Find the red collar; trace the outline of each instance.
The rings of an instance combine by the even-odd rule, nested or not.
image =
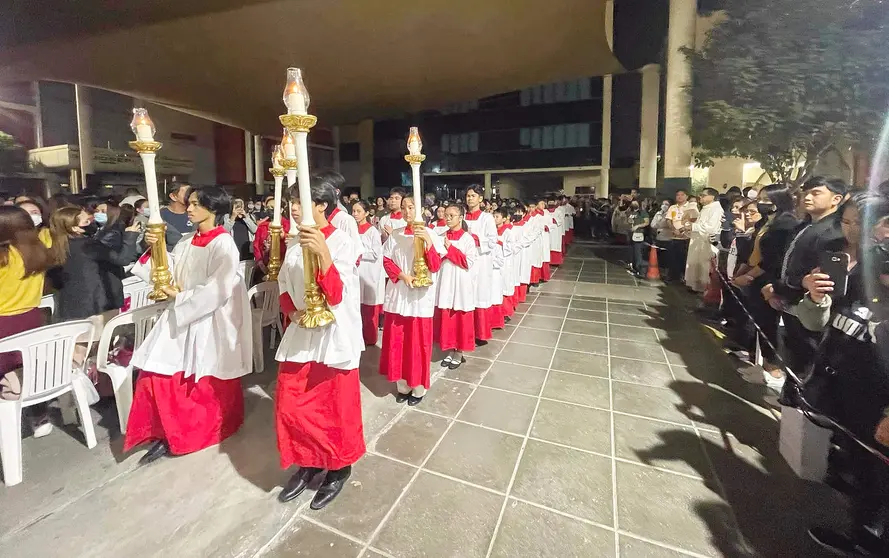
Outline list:
[[[460,239],[466,232],[462,229],[453,230],[449,229],[446,233],[446,237],[448,240],[455,241]]]
[[[467,212],[465,216],[466,221],[467,220],[477,220],[480,216],[482,213],[481,209],[480,209],[473,212]]]
[[[341,211],[339,207],[335,207],[333,211],[331,213],[328,219],[328,221],[331,221],[334,217],[340,213],[341,213]]]
[[[327,240],[336,229],[336,227],[329,223],[328,224],[327,226],[320,229],[324,235]]]
[[[413,226],[409,225],[403,229],[403,233],[407,236],[412,236],[414,235]]]
[[[389,214],[389,218],[398,220],[399,219],[403,219],[402,213],[400,212],[394,212]]]
[[[497,227],[497,231],[498,235],[502,235],[504,231],[509,229],[512,225],[508,223],[504,223],[503,225]]]
[[[358,225],[358,230],[360,234],[363,234],[372,227],[372,224],[368,222],[363,223],[365,224]]]
[[[552,213],[553,213],[557,210],[556,209],[555,207],[551,207],[553,208],[549,208],[549,212]]]
[[[437,220],[435,224],[436,227],[442,226],[446,226],[446,221],[443,219],[439,219],[441,220]]]
[[[213,240],[219,236],[227,233],[223,226],[218,226],[213,229],[205,233],[197,232],[195,234],[192,238],[191,242],[192,246],[205,247]]]

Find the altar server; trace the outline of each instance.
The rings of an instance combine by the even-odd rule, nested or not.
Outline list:
[[[503,316],[505,321],[509,321],[514,312],[516,303],[514,298],[515,292],[514,280],[515,276],[515,253],[517,249],[514,237],[513,225],[510,223],[508,211],[504,206],[494,211],[493,215],[498,234],[498,243],[502,248],[504,260],[501,269],[501,287]]]
[[[562,208],[558,204],[557,198],[552,197],[547,200],[547,206],[545,215],[550,232],[550,264],[557,267],[563,263],[563,240],[565,223],[565,219]]]
[[[364,346],[361,340],[360,283],[356,261],[360,256],[359,249],[347,234],[330,224],[328,219],[336,206],[336,190],[330,182],[316,177],[311,182],[312,207],[303,211],[311,210],[317,227],[300,226],[279,272],[281,310],[289,315],[292,323],[286,330],[276,356],[280,363],[275,398],[276,433],[282,468],[299,467],[279,495],[279,501],[286,502],[299,496],[315,476],[326,470],[324,478],[310,505],[313,510],[323,509],[342,491],[351,473],[351,467],[365,452],[360,395],[359,362]],[[298,323],[306,310],[303,248],[317,257],[316,282],[336,320],[319,328],[301,328]],[[298,199],[299,191],[295,187],[291,199]]]
[[[467,188],[466,197],[467,212],[465,219],[478,249],[479,255],[472,269],[473,282],[476,288],[475,310],[474,314],[476,339],[484,343],[492,338],[494,312],[492,304],[494,265],[492,252],[497,244],[497,233],[492,214],[483,211],[482,206],[484,189],[478,185],[472,185]]]
[[[321,181],[328,182],[336,188],[337,204],[330,215],[328,221],[336,228],[346,233],[356,244],[360,248],[362,243],[356,222],[351,213],[351,208],[347,208],[339,202],[341,192],[345,185],[345,179],[340,173],[333,171],[325,171],[314,174],[314,177]]]
[[[369,205],[363,201],[357,201],[352,208],[352,214],[356,222],[362,245],[361,265],[359,267],[359,276],[361,284],[361,309],[363,338],[365,345],[376,345],[378,339],[379,319],[383,303],[385,291],[385,285],[383,267],[381,234],[368,220]]]
[[[252,322],[246,287],[239,271],[239,251],[233,239],[222,226],[223,218],[231,212],[231,197],[219,187],[204,187],[189,190],[187,213],[195,231],[182,237],[168,256],[173,276],[173,286],[163,288],[169,299],[169,305],[131,359],[133,366],[142,370],[137,380],[124,445],[125,452],[149,440],[155,442],[139,463],[148,464],[167,454],[180,455],[195,452],[223,441],[239,429],[244,419],[244,403],[240,378],[252,370]],[[150,281],[151,267],[147,253],[132,270],[145,281]],[[153,246],[159,238],[148,231],[145,242]]]
[[[446,253],[437,277],[438,285],[438,299],[435,310],[434,337],[442,351],[448,352],[441,364],[451,369],[457,369],[465,360],[463,353],[474,351],[475,345],[474,311],[475,307],[475,286],[472,281],[471,270],[477,258],[477,247],[463,219],[464,212],[461,206],[453,205],[445,209],[445,218],[449,228],[444,235],[444,245]]]
[[[384,243],[390,234],[397,229],[404,228],[408,223],[402,211],[402,203],[405,197],[405,190],[399,187],[391,188],[387,202],[387,206],[390,212],[379,218],[378,227],[382,237]]]
[[[432,355],[433,331],[433,320],[436,298],[436,285],[425,287],[414,286],[413,268],[415,253],[415,234],[424,240],[424,259],[430,273],[438,272],[442,263],[441,258],[446,252],[442,238],[431,234],[431,229],[422,225],[413,225],[393,231],[383,246],[383,267],[389,281],[386,287],[384,306],[385,321],[379,371],[392,382],[396,382],[397,395],[396,400],[414,406],[420,403],[430,386],[430,366]],[[415,209],[411,196],[402,199],[402,211],[407,222],[414,223]]]

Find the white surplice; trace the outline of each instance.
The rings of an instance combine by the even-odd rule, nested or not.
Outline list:
[[[336,320],[327,326],[313,329],[302,328],[295,324],[289,324],[276,353],[276,361],[303,363],[316,362],[341,370],[351,370],[358,368],[361,353],[364,349],[360,308],[360,281],[355,263],[360,256],[359,250],[348,234],[330,225],[327,230],[323,229],[334,266],[343,284],[342,302],[329,306]],[[304,299],[305,290],[303,250],[296,243],[292,249],[288,249],[279,272],[278,282],[281,294],[288,293],[297,310],[304,310],[306,306]]]
[[[521,284],[530,284],[531,274],[531,270],[533,266],[537,266],[536,262],[536,244],[540,231],[532,222],[529,216],[526,221],[521,225],[522,233],[522,249],[520,253],[520,268],[519,279]]]
[[[433,279],[433,285],[429,287],[409,287],[402,281],[393,281],[390,277],[386,290],[383,306],[384,312],[409,317],[420,317],[431,318],[434,314],[437,290]],[[399,269],[408,274],[413,273],[415,235],[406,235],[404,227],[393,232],[383,246],[383,257],[391,260]],[[433,247],[442,258],[446,252],[442,237],[432,234],[432,230],[427,227],[433,242]]]
[[[705,292],[709,283],[710,260],[719,250],[712,244],[711,239],[720,233],[724,212],[719,203],[715,201],[701,208],[699,217],[691,226],[691,232],[685,276],[685,282],[687,286],[697,292]]]
[[[494,265],[492,252],[497,245],[497,234],[496,225],[492,215],[481,210],[466,214],[466,222],[472,235],[476,236],[479,256],[477,261],[472,270],[473,281],[476,287],[476,308],[483,309],[489,308],[496,303],[492,300],[493,290],[492,286],[494,279]]]
[[[562,237],[564,234],[564,217],[562,214],[561,208],[556,208],[550,212],[548,209],[544,216],[548,217],[548,224],[550,231],[550,241],[549,250],[555,252],[562,252]]]
[[[514,287],[513,281],[515,276],[514,267],[514,252],[515,248],[513,238],[511,225],[506,225],[498,236],[498,242],[501,246],[504,260],[501,269],[501,287],[503,296],[508,296],[512,294]]]
[[[360,249],[362,242],[358,230],[357,223],[352,215],[338,207],[336,207],[328,219],[331,224],[338,229],[346,233],[347,235],[356,245]]]
[[[451,248],[457,250],[462,253],[466,260],[467,267],[466,269],[443,257],[442,266],[438,273],[438,299],[436,305],[439,308],[468,312],[475,310],[475,286],[472,281],[471,271],[477,260],[478,254],[474,239],[469,233],[461,230],[460,238],[451,241]]]
[[[168,256],[175,286],[181,291],[159,319],[142,344],[134,353],[131,362],[134,367],[158,374],[170,376],[182,371],[185,377],[194,377],[195,383],[207,375],[225,380],[234,379],[250,373],[252,369],[252,315],[243,278],[239,272],[239,252],[233,238],[227,233],[219,234],[204,247],[192,244],[196,232],[184,235]],[[134,266],[132,272],[146,281],[150,281],[150,261],[145,258]]]
[[[407,223],[402,212],[395,212],[393,213],[389,213],[381,217],[378,222],[378,229],[381,233],[384,244],[388,236],[385,231],[385,227],[388,226],[394,231],[406,227]]]
[[[505,255],[502,247],[499,242],[493,247],[491,252],[492,270],[491,282],[489,288],[492,306],[502,305],[503,301],[503,267],[505,264]]]
[[[382,242],[380,232],[372,226],[368,226],[364,232],[359,234],[362,245],[361,263],[358,270],[361,284],[361,304],[375,306],[383,304],[385,289],[385,277],[382,258]]]

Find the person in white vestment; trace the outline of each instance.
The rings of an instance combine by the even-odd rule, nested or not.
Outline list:
[[[314,477],[326,470],[325,476],[310,505],[313,510],[323,509],[342,491],[351,473],[351,467],[365,452],[360,394],[359,361],[364,347],[361,336],[360,295],[361,286],[356,261],[360,256],[360,249],[347,234],[333,226],[328,220],[336,207],[337,197],[332,183],[316,176],[311,183],[312,212],[316,226],[301,226],[288,251],[278,277],[281,309],[291,318],[276,355],[279,365],[275,404],[276,433],[282,468],[299,467],[278,496],[281,502],[291,501],[303,492]],[[304,248],[316,258],[316,281],[335,320],[330,324],[316,328],[304,328],[297,323],[305,311]],[[293,199],[298,199],[298,189],[294,187]]]
[[[187,214],[196,231],[182,237],[169,255],[174,285],[163,289],[169,297],[168,306],[132,358],[133,367],[142,370],[137,381],[124,444],[125,451],[149,441],[156,442],[139,463],[147,464],[167,454],[180,455],[194,452],[219,443],[236,432],[241,426],[244,416],[242,387],[239,378],[252,370],[252,318],[245,285],[239,270],[239,251],[233,239],[222,226],[223,217],[231,212],[231,197],[219,187],[205,187],[189,190]],[[147,253],[133,269],[133,273],[150,282],[150,261]],[[146,232],[145,241],[151,246],[159,240],[155,235]]]
[[[538,225],[542,230],[539,249],[541,254],[541,276],[540,278],[542,282],[548,282],[551,278],[551,261],[550,242],[552,223],[546,208],[546,197],[537,197],[536,213],[537,217]]]
[[[508,208],[500,207],[493,214],[498,234],[498,243],[502,248],[504,260],[501,270],[501,278],[500,285],[502,297],[502,314],[505,322],[509,322],[517,304],[515,300],[516,252],[519,248],[515,238],[516,234],[510,221]]]
[[[475,307],[475,287],[473,283],[471,270],[478,257],[477,246],[464,220],[464,209],[458,205],[453,205],[446,208],[445,215],[448,228],[443,237],[446,250],[440,270],[437,275],[438,291],[433,327],[435,339],[441,350],[448,352],[441,365],[454,370],[466,361],[462,353],[473,351],[475,347],[474,313]]]
[[[706,291],[710,281],[709,276],[710,272],[711,260],[718,250],[711,240],[720,233],[724,212],[717,201],[718,193],[715,189],[705,188],[700,195],[699,200],[702,206],[699,216],[686,226],[690,238],[685,275],[685,285],[696,292],[702,293]]]
[[[403,228],[409,223],[402,212],[402,203],[406,195],[405,189],[399,187],[391,188],[387,203],[390,212],[379,219],[378,227],[382,237],[382,241],[385,242],[393,231]]]
[[[562,207],[558,205],[557,198],[553,197],[547,200],[547,209],[545,215],[548,219],[547,224],[550,229],[550,259],[551,265],[557,266],[563,264],[563,237],[565,233],[565,220]]]
[[[361,283],[361,300],[362,332],[365,345],[376,345],[378,339],[379,319],[382,309],[385,291],[385,282],[383,269],[381,233],[368,220],[370,206],[365,201],[356,201],[352,207],[352,214],[357,226],[362,244],[361,263],[359,267],[359,276]]]
[[[383,246],[383,266],[389,280],[384,301],[384,327],[379,372],[396,384],[397,393],[396,400],[414,406],[420,403],[430,386],[430,367],[432,355],[434,313],[437,293],[436,285],[426,286],[414,286],[413,266],[415,255],[415,237],[419,236],[424,242],[423,258],[431,275],[439,271],[446,250],[442,238],[431,234],[432,230],[422,225],[410,225],[401,229],[394,230]],[[402,200],[403,215],[408,222],[413,222],[415,217],[413,198],[408,196]]]
[[[484,188],[478,185],[470,185],[466,192],[467,211],[465,217],[469,230],[475,241],[479,255],[471,271],[476,290],[476,298],[474,315],[475,321],[475,333],[478,344],[484,344],[494,336],[492,330],[495,320],[493,294],[494,271],[493,252],[497,244],[497,231],[492,215],[483,211],[482,207]]]
[[[334,186],[336,190],[337,204],[330,216],[329,221],[333,226],[344,232],[360,247],[362,243],[355,219],[351,216],[351,207],[345,207],[339,202],[341,192],[345,184],[345,179],[340,173],[333,171],[323,171],[314,174],[314,178],[327,182]]]

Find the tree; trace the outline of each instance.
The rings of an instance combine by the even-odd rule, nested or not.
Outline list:
[[[809,178],[820,159],[843,143],[864,148],[874,145],[889,108],[889,58],[885,55],[889,37],[889,10],[878,0],[710,0],[707,7],[721,9],[727,17],[713,28],[702,50],[685,53],[692,58],[694,77],[691,92],[693,100],[693,142],[697,149],[696,166],[711,166],[713,158],[731,156],[754,159],[774,178],[797,186]]]
[[[19,173],[28,171],[27,151],[10,135],[0,131],[0,173]]]

